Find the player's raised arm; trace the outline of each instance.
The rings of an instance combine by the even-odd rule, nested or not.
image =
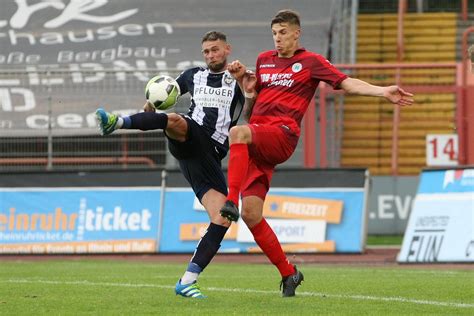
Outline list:
[[[243,111],[243,115],[244,119],[248,122],[250,118],[252,111],[257,95],[255,88],[257,80],[255,73],[252,71],[247,69],[245,65],[238,60],[232,62],[227,65],[227,69],[229,72],[236,80],[244,94],[245,100]]]
[[[412,105],[414,101],[413,98],[413,94],[407,92],[398,86],[395,85],[382,87],[370,84],[362,80],[353,78],[348,78],[343,80],[340,86],[344,91],[350,94],[355,94],[369,96],[376,96],[385,98],[393,104],[397,104],[403,106],[408,105]]]
[[[249,122],[252,111],[257,97],[257,93],[255,87],[256,86],[257,78],[254,72],[247,70],[243,77],[241,88],[244,92],[245,100],[243,111],[243,116],[246,121]]]
[[[235,60],[227,65],[227,69],[232,76],[240,83],[238,84],[242,83],[243,78],[247,70],[247,67],[238,60]]]

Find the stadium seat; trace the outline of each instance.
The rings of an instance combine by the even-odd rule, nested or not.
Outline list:
[[[391,175],[392,135],[394,106],[382,99],[357,96],[346,96],[344,102],[341,165],[345,167],[354,166],[370,168],[371,175]],[[416,105],[402,109],[400,113],[398,148],[399,153],[398,164],[398,175],[416,175],[425,165],[425,139],[427,134],[441,134],[452,133],[455,126],[455,113],[456,99],[454,93],[420,93],[415,96]],[[457,13],[406,13],[404,21],[404,63],[419,63],[456,62]],[[393,63],[397,61],[397,28],[398,18],[396,13],[383,14],[359,14],[357,36],[357,63]],[[456,70],[451,68],[428,69],[413,68],[400,70],[402,85],[420,85],[451,86],[456,83]],[[393,69],[359,69],[352,72],[351,75],[374,84],[381,85],[395,84],[397,71]]]

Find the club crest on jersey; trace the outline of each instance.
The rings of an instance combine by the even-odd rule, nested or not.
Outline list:
[[[235,79],[230,75],[226,73],[224,75],[224,83],[230,86],[233,82]]]
[[[296,63],[292,65],[292,70],[295,74],[296,73],[302,70],[302,64],[300,63]]]

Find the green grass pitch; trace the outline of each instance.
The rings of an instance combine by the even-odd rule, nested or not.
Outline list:
[[[271,264],[235,264],[211,263],[200,278],[199,283],[207,299],[190,299],[174,295],[174,285],[185,269],[186,263],[162,263],[102,260],[85,258],[67,261],[54,259],[45,261],[0,261],[0,315],[82,315],[86,314],[107,315],[303,315],[474,315],[474,270],[456,270],[422,269],[416,267],[378,267],[298,265],[305,276],[305,282],[298,288],[296,298],[282,298],[279,289],[279,274]]]

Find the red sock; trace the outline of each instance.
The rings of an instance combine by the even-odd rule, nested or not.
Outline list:
[[[272,263],[276,266],[280,273],[282,277],[286,277],[295,273],[294,266],[290,264],[284,253],[278,240],[274,232],[265,219],[263,218],[260,223],[259,223],[249,230],[252,232],[252,233],[256,242],[263,251],[267,256]]]
[[[247,172],[248,166],[249,157],[248,152],[248,148],[247,144],[240,143],[230,144],[230,154],[228,166],[228,177],[229,193],[227,199],[233,201],[237,207],[239,204],[239,198],[241,186],[243,179]]]

